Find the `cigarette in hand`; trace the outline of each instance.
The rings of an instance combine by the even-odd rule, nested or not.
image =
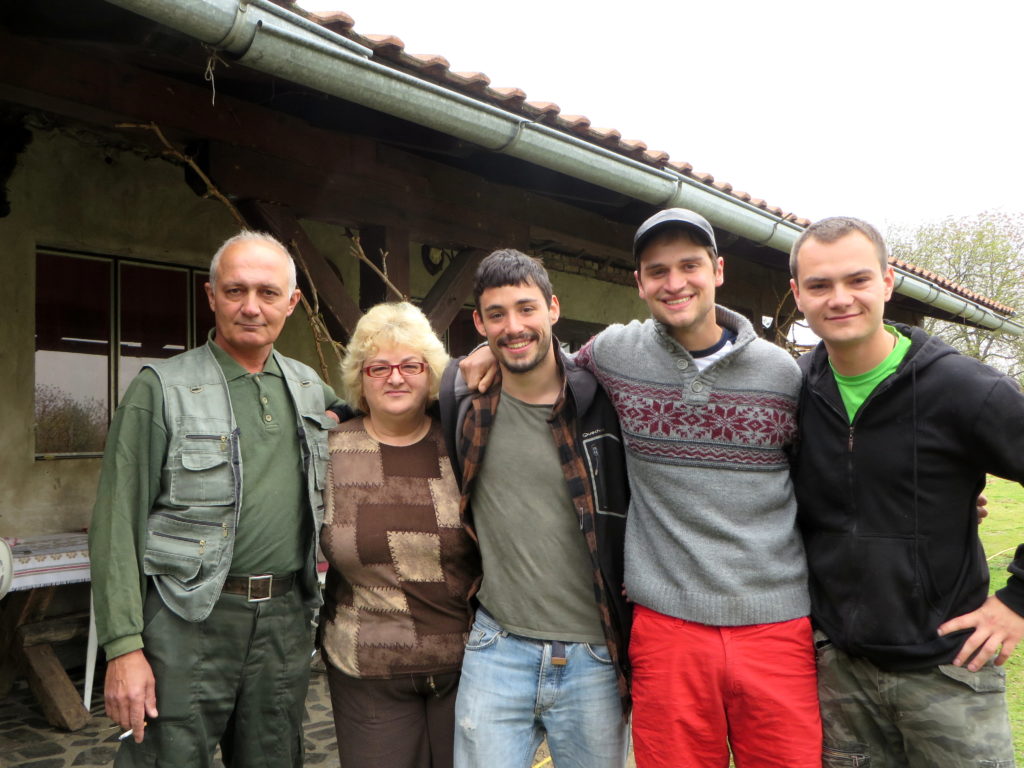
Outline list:
[[[118,741],[123,741],[133,736],[134,734],[134,729],[129,729],[122,734],[118,736]],[[148,722],[144,721],[143,726],[148,726]]]

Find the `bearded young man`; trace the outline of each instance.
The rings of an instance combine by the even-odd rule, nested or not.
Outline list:
[[[441,408],[453,462],[462,478],[462,516],[481,552],[483,577],[475,596],[476,615],[466,648],[456,706],[455,765],[459,768],[490,766],[527,768],[544,737],[559,768],[622,768],[626,761],[630,701],[626,659],[631,611],[621,593],[623,540],[628,502],[621,442],[614,410],[593,376],[577,367],[559,348],[552,332],[560,311],[545,269],[536,260],[508,248],[483,259],[476,274],[474,323],[498,362],[499,375],[485,392],[471,392],[459,378],[454,362],[442,382]]]

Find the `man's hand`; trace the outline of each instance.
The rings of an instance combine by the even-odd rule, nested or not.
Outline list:
[[[134,729],[134,742],[139,743],[143,741],[147,717],[155,719],[158,715],[156,704],[155,681],[151,667],[144,655],[143,650],[138,649],[108,661],[104,686],[104,696],[107,715],[124,729]]]
[[[470,391],[476,388],[480,393],[486,393],[493,383],[497,372],[497,364],[494,355],[489,346],[484,345],[478,348],[463,359],[459,364],[460,371]]]
[[[329,417],[337,423],[340,423],[340,417],[334,412],[330,410],[325,411],[325,415]]]
[[[977,515],[979,526],[989,514],[987,507],[987,498],[984,493],[980,493],[976,500]]]
[[[976,673],[991,657],[996,656],[995,665],[1002,665],[1009,657],[1024,634],[1024,618],[1016,613],[994,596],[990,596],[982,606],[976,610],[947,621],[938,628],[938,635],[943,636],[958,630],[973,628],[974,632],[969,636],[953,662],[957,666],[963,666],[967,660],[972,659],[966,668]],[[977,654],[971,659],[976,650]]]

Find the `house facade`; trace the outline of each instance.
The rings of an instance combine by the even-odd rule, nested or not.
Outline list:
[[[477,343],[470,317],[471,274],[482,256],[496,247],[515,247],[544,259],[562,304],[559,338],[573,348],[605,325],[647,316],[632,277],[631,237],[637,225],[657,209],[679,204],[700,211],[714,224],[728,273],[719,299],[749,317],[764,336],[781,342],[796,317],[788,292],[787,251],[808,222],[581,117],[562,115],[556,105],[530,102],[520,90],[492,88],[484,74],[451,72],[443,57],[410,55],[397,38],[361,36],[344,14],[313,16],[286,2],[223,0],[40,0],[30,3],[0,0],[0,356],[7,374],[0,386],[0,537],[80,530],[89,524],[106,427],[121,394],[142,365],[204,342],[212,321],[203,290],[209,259],[218,244],[244,226],[270,231],[288,244],[300,265],[300,285],[309,303],[292,316],[277,346],[337,379],[334,340],[343,342],[364,309],[381,300],[407,297],[422,306],[455,355]],[[1011,310],[906,264],[899,264],[900,285],[893,318],[913,322],[926,314],[1021,333]]]

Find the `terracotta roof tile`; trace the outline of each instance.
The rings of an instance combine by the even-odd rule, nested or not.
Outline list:
[[[354,25],[354,21],[351,16],[341,11],[331,11],[316,15],[315,20],[321,25],[336,33],[343,35],[351,30]]]
[[[539,119],[549,118],[553,123],[560,112],[559,106],[553,102],[525,101],[523,105],[525,111],[529,113],[531,117],[541,118]]]
[[[565,115],[563,114],[558,117],[558,124],[571,130],[578,133],[587,131],[591,127],[591,122],[588,117],[577,115]]]
[[[437,79],[444,79],[449,71],[450,63],[445,57],[435,54],[411,54],[405,53],[407,57],[414,61],[416,66],[422,71]]]
[[[511,87],[501,87],[499,88],[492,88],[488,89],[488,95],[492,95],[496,100],[505,105],[507,105],[512,102],[516,102],[520,103],[525,102],[526,94],[522,89]]]
[[[590,133],[594,138],[604,144],[611,144],[619,146],[621,139],[621,132],[614,128],[592,127]]]
[[[449,72],[450,79],[465,89],[477,92],[482,92],[484,88],[490,85],[490,78],[483,73],[477,72]]]
[[[669,155],[667,152],[660,150],[649,150],[649,149],[644,152],[644,159],[649,163],[659,168],[664,166],[669,161]]]
[[[385,55],[395,55],[404,51],[404,43],[399,37],[392,35],[384,35],[372,34],[370,35],[361,36],[361,42],[378,54]]]
[[[524,90],[513,87],[491,87],[488,75],[478,72],[451,72],[448,60],[440,55],[407,54],[402,39],[392,35],[363,35],[356,31],[353,17],[340,11],[312,13],[294,5],[291,0],[273,0],[276,4],[289,9],[371,49],[375,55],[420,76],[444,83],[455,90],[465,92],[531,119],[537,119],[589,141],[659,168],[666,167],[784,219],[805,227],[810,225],[810,221],[742,191],[736,190],[727,181],[716,182],[713,174],[694,171],[690,163],[671,159],[667,152],[650,150],[642,140],[622,140],[621,132],[613,128],[593,127],[589,118],[582,115],[562,115],[557,104],[547,101],[528,101]],[[1012,313],[1013,309],[973,292],[943,277],[908,263],[893,259],[893,263],[911,273],[928,279],[981,305],[999,312]]]

